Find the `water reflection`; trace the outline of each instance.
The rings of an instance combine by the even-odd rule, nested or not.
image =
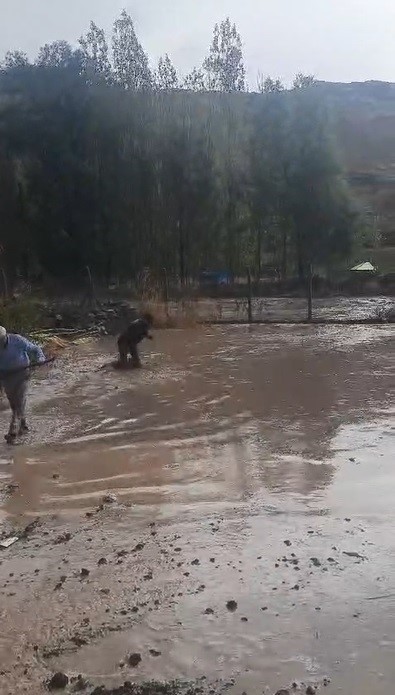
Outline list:
[[[390,329],[276,327],[228,327],[217,329],[157,332],[154,353],[146,357],[147,369],[129,375],[95,370],[113,346],[108,340],[85,348],[79,364],[81,375],[74,381],[66,379],[65,394],[60,398],[57,389],[39,405],[38,434],[46,443],[22,447],[13,453],[13,474],[20,489],[7,504],[9,512],[19,514],[91,508],[108,489],[116,491],[122,501],[142,505],[151,505],[237,502],[252,498],[261,499],[272,493],[305,498],[329,486],[336,472],[332,442],[342,425],[371,419],[372,414],[388,406],[392,390]]]

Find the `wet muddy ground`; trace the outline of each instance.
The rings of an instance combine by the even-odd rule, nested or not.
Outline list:
[[[394,347],[392,327],[334,327],[229,327],[157,332],[154,343],[143,347],[144,370],[123,373],[99,367],[110,359],[114,341],[107,339],[68,351],[54,366],[36,375],[32,384],[33,431],[21,445],[11,449],[0,443],[0,536],[28,529],[14,545],[0,551],[0,693],[46,693],[46,681],[59,671],[70,679],[65,692],[111,692],[125,682],[192,681],[194,692],[273,694],[279,691],[357,695],[394,693],[395,599]],[[184,692],[179,683],[165,692]],[[8,414],[1,410],[1,421],[6,428]]]
[[[313,297],[313,319],[319,321],[358,321],[377,318],[377,314],[394,305],[393,297],[383,295],[372,297],[350,297],[344,296],[321,298]],[[305,297],[296,298],[292,297],[253,297],[252,302],[252,316],[255,321],[274,322],[297,322],[305,321],[307,316],[307,301]],[[245,298],[196,299],[188,306],[200,320],[225,321],[248,321],[247,287]],[[178,315],[180,308],[180,304],[170,304],[170,315]]]

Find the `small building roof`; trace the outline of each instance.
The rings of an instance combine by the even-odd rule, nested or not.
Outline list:
[[[376,270],[374,266],[369,262],[363,262],[351,268],[351,271],[369,271],[371,272]]]

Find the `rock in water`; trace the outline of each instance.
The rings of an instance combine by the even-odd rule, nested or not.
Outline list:
[[[104,504],[116,504],[118,501],[116,495],[112,493],[107,493],[103,498],[103,500],[102,500]]]
[[[48,688],[51,690],[58,690],[66,688],[69,682],[69,679],[67,675],[61,672],[56,672],[52,677],[48,683]]]
[[[226,606],[229,611],[232,612],[236,611],[238,606],[237,602],[235,600],[231,600],[227,602]]]
[[[133,653],[135,654],[131,654],[128,658],[128,663],[132,668],[136,668],[142,660],[141,654],[137,653]]]

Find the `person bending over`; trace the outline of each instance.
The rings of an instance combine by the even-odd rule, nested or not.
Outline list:
[[[153,316],[149,313],[145,313],[139,318],[132,322],[122,334],[118,337],[119,363],[122,368],[127,368],[129,363],[129,354],[131,358],[132,366],[137,368],[141,367],[141,363],[137,347],[139,343],[146,338],[152,341],[153,337],[149,332],[153,325]]]

